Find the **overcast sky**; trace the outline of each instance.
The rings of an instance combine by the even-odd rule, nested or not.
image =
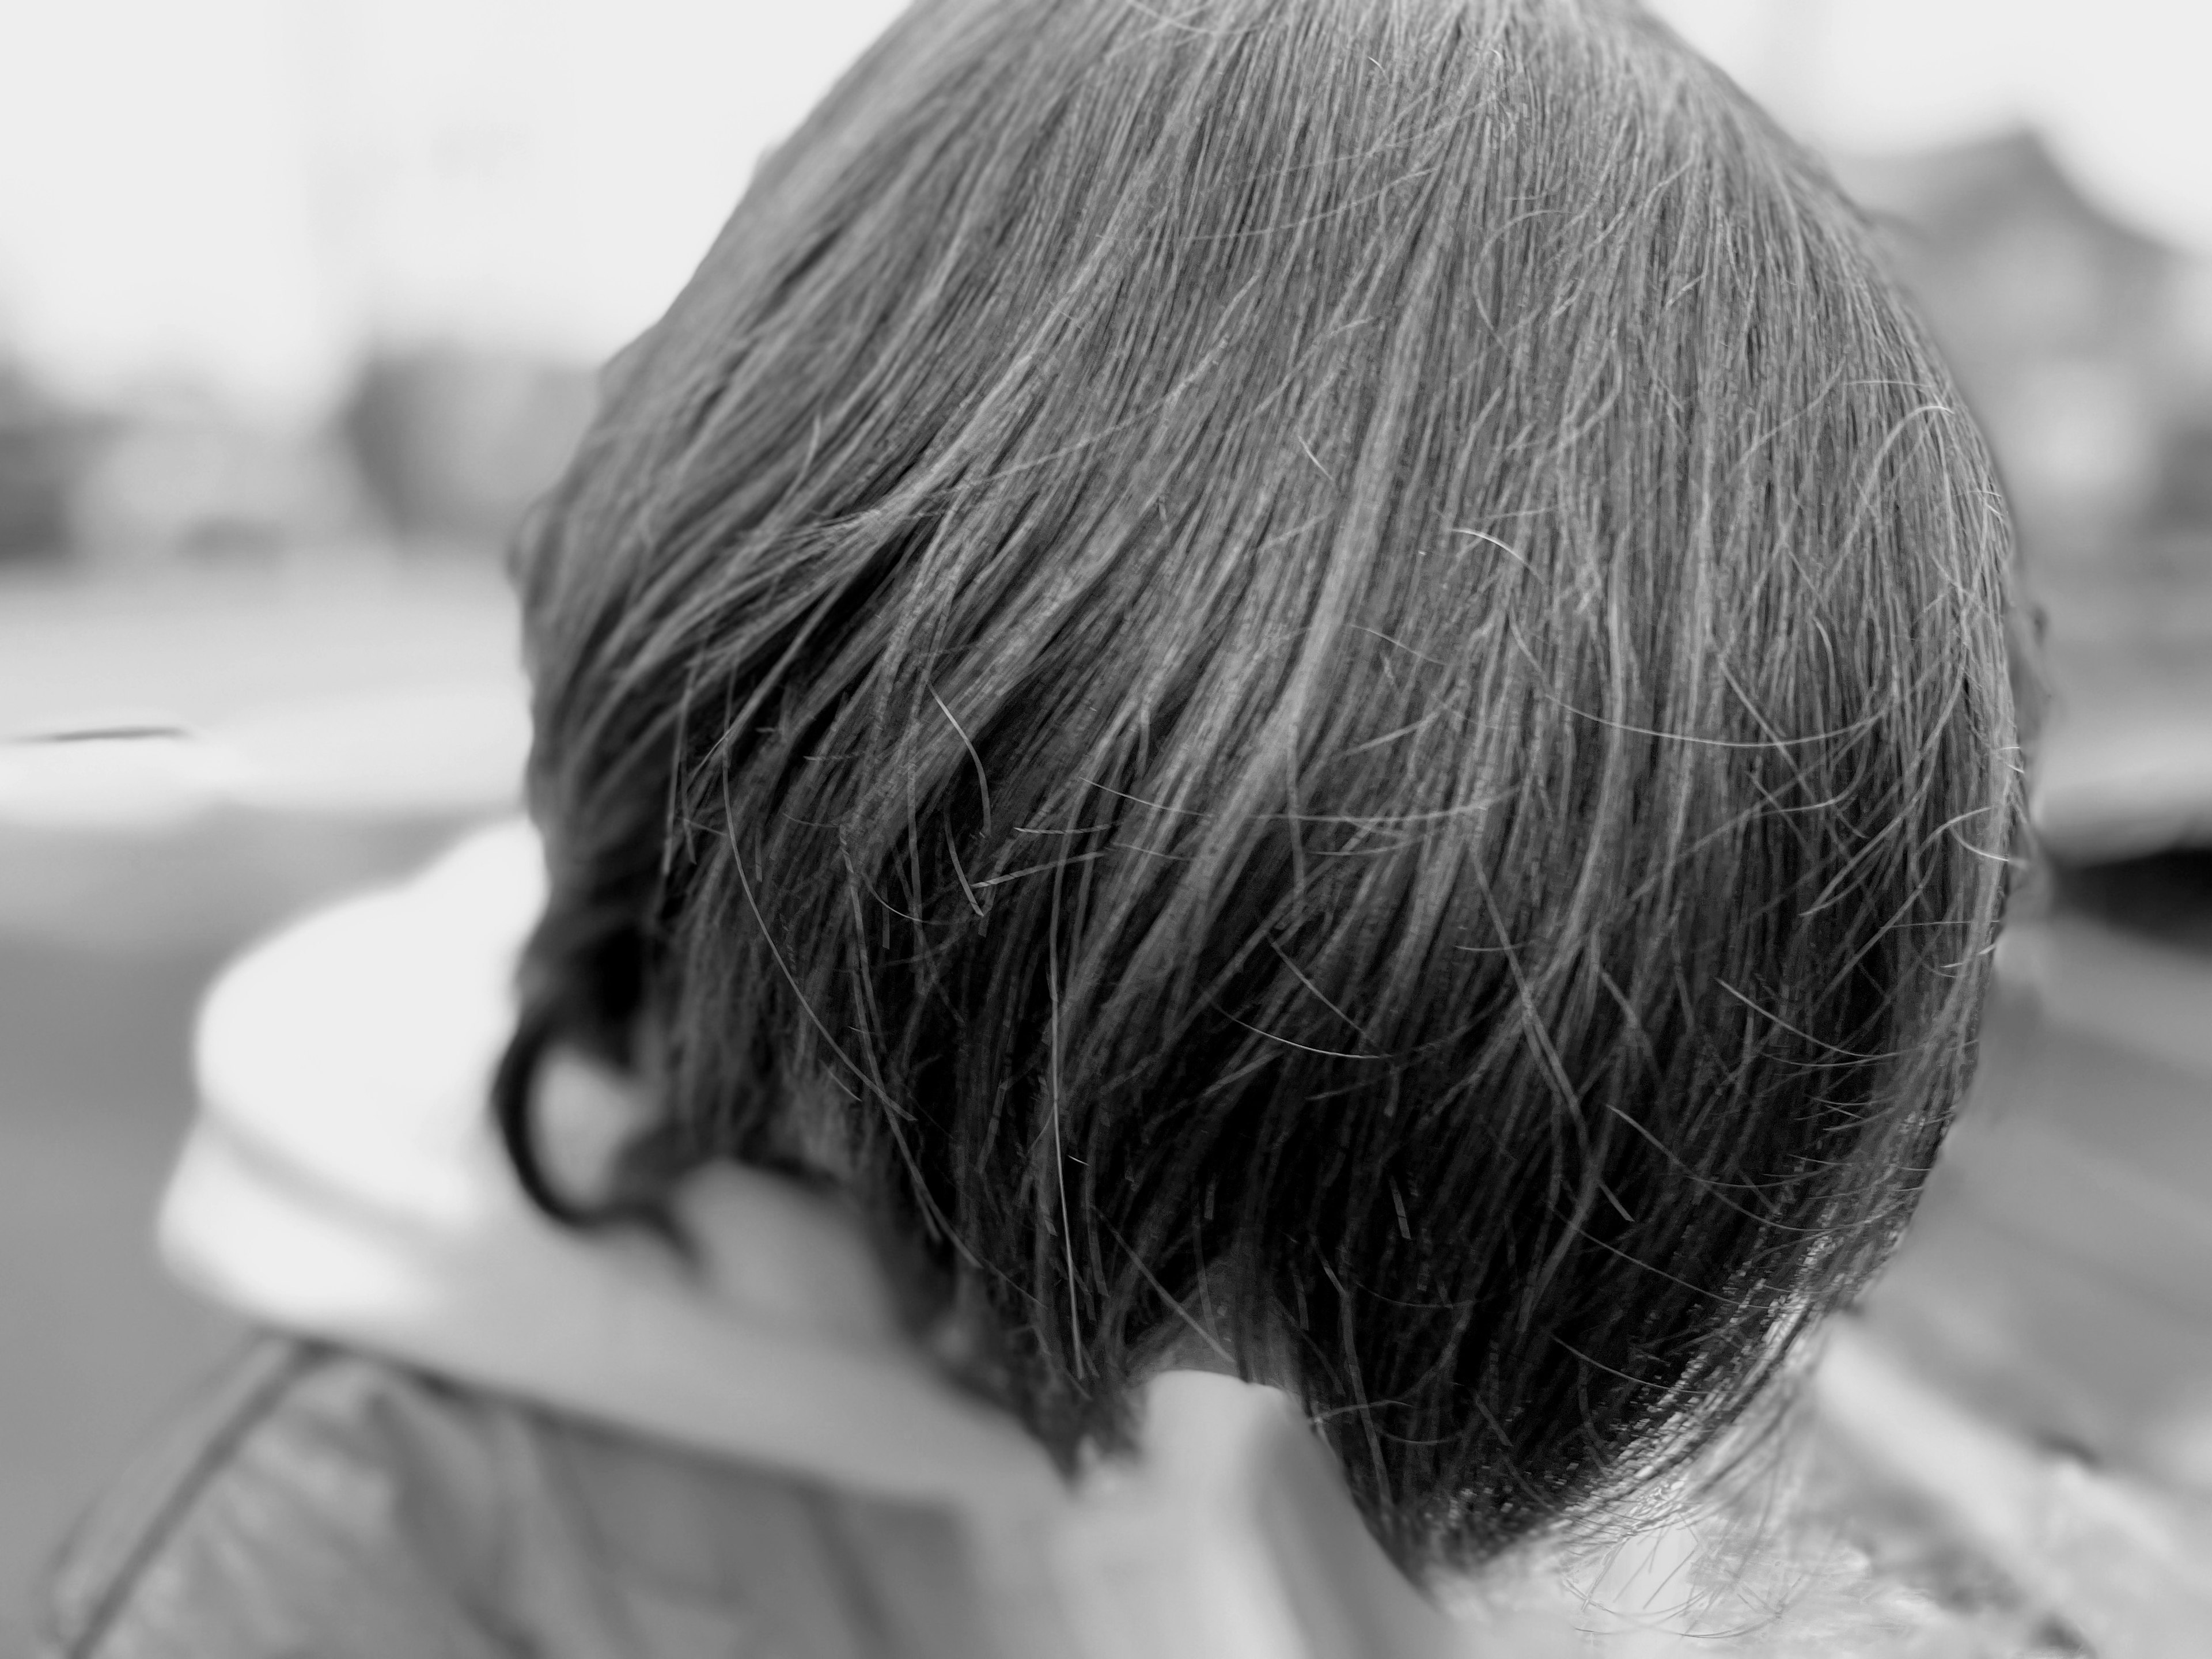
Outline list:
[[[760,154],[896,9],[895,0],[0,0],[0,339],[75,390],[99,397],[164,378],[200,381],[270,415],[311,414],[327,403],[366,338],[460,337],[595,360],[652,319],[696,260]],[[2035,120],[2087,186],[2124,217],[2212,252],[2212,105],[2199,84],[2212,54],[2212,0],[1661,0],[1658,8],[1814,138],[1852,151],[1905,149]]]

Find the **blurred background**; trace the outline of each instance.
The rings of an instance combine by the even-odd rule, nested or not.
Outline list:
[[[234,1333],[160,1280],[146,1242],[153,1200],[189,1111],[188,1023],[208,975],[246,940],[302,905],[408,867],[469,823],[511,810],[526,729],[498,550],[516,516],[556,471],[589,413],[593,366],[658,313],[702,252],[758,158],[896,8],[879,0],[0,0],[0,1651],[21,1640],[28,1585],[67,1518]],[[2212,106],[2197,82],[2212,53],[2212,7],[2162,0],[1674,0],[1656,6],[1832,161],[1870,210],[1955,364],[2008,471],[2055,693],[2036,806],[2047,860],[2007,940],[1978,1093],[1903,1258],[1870,1301],[1866,1324],[1974,1419],[2172,1494],[2212,1495]]]

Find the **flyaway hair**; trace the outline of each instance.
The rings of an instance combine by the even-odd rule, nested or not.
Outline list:
[[[1858,1286],[1896,1237],[1969,1073],[2017,804],[2017,751],[2004,655],[2008,527],[1980,441],[1849,204],[1723,76],[1632,9],[1595,0],[921,0],[765,163],[690,286],[605,377],[598,424],[516,553],[538,727],[529,786],[552,878],[497,1106],[524,1178],[558,1211],[531,1148],[529,1076],[549,1043],[572,1043],[650,1075],[666,1115],[633,1168],[645,1204],[693,1166],[733,1158],[838,1180],[904,1254],[933,1317],[975,1335],[967,1369],[1065,1459],[1125,1436],[1132,1383],[1178,1341],[1205,1340],[1301,1394],[1378,1535],[1412,1571],[1474,1561],[1690,1456],[1753,1398],[1796,1332]]]

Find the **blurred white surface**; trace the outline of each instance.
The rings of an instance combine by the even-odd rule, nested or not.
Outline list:
[[[593,361],[653,319],[703,252],[762,152],[789,127],[896,8],[891,0],[811,0],[804,8],[729,0],[200,0],[188,7],[158,0],[0,0],[0,331],[68,390],[105,399],[170,378],[209,386],[280,421],[325,406],[365,342],[457,338]]]
[[[2045,744],[2031,812],[2039,838],[2049,853],[2070,862],[2087,863],[2143,856],[2169,847],[2212,845],[2212,719],[2202,707],[2180,704],[2163,708],[2132,711],[2125,720],[2091,717],[2056,722]]]
[[[0,823],[55,831],[129,831],[170,829],[213,810],[242,780],[239,759],[225,749],[180,733],[98,740],[32,740],[0,747]]]
[[[500,811],[516,801],[528,732],[525,686],[516,659],[512,601],[491,569],[394,568],[336,573],[319,580],[0,585],[0,829],[164,833],[220,808],[386,818],[465,816]]]
[[[526,700],[519,681],[494,678],[392,688],[258,708],[208,732],[21,742],[0,750],[0,821],[50,830],[163,829],[226,805],[373,817],[488,812],[515,802],[530,735]]]
[[[519,676],[400,687],[254,711],[214,730],[207,741],[210,749],[239,763],[233,798],[257,806],[284,811],[407,816],[487,812],[519,802],[520,774],[531,736],[525,690]]]

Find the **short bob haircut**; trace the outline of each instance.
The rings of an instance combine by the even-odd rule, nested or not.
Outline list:
[[[1190,1340],[1299,1395],[1381,1540],[1411,1571],[1467,1565],[1681,1463],[1760,1393],[1796,1333],[1857,1287],[1897,1237],[1967,1077],[2005,881],[2020,770],[2005,656],[2008,528],[1982,443],[1848,204],[1723,76],[1626,4],[1583,0],[919,0],[769,159],[673,309],[608,370],[597,425],[517,550],[537,726],[529,795],[548,850],[551,898],[523,962],[520,1026],[495,1090],[510,1152],[539,1201],[568,1213],[532,1150],[529,1080],[550,1044],[643,1073],[665,1115],[630,1161],[632,1196],[650,1204],[693,1167],[736,1159],[836,1181],[893,1245],[927,1327],[966,1332],[965,1370],[1065,1461],[1126,1442],[1133,1383]]]

